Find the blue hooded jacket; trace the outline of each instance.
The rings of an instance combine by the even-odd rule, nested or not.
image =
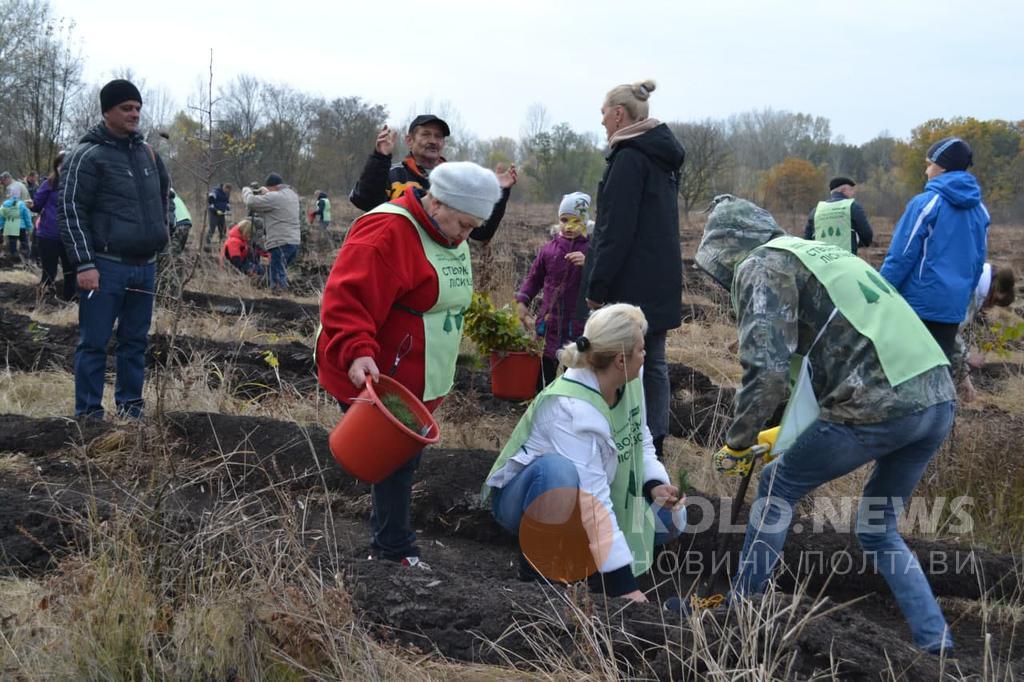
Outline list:
[[[968,303],[981,275],[986,256],[989,214],[981,200],[981,190],[974,176],[965,171],[947,171],[928,181],[923,192],[912,199],[895,228],[891,244],[880,272],[903,296],[923,321],[958,324],[964,320]]]

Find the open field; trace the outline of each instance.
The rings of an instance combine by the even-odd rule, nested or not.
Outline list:
[[[1019,554],[1024,528],[1024,468],[1011,445],[1024,439],[1024,348],[1005,338],[978,379],[979,401],[960,407],[954,434],[930,467],[918,492],[928,501],[943,499],[929,533],[913,527],[910,540],[950,620],[958,647],[954,661],[916,651],[884,580],[863,567],[863,558],[840,513],[821,523],[819,502],[810,499],[794,523],[819,531],[790,534],[780,591],[728,615],[707,612],[685,619],[660,609],[657,602],[690,591],[717,558],[719,509],[734,491],[712,471],[709,455],[720,445],[741,371],[728,346],[736,339],[723,298],[691,264],[701,228],[684,226],[686,323],[668,336],[673,415],[667,469],[687,474],[691,531],[666,552],[645,584],[651,605],[596,598],[584,590],[517,582],[516,548],[478,501],[482,479],[525,406],[491,397],[488,375],[469,361],[457,371],[455,391],[437,412],[443,442],[425,453],[414,489],[413,514],[428,572],[367,560],[369,488],[346,475],[331,458],[326,438],[339,416],[335,402],[316,385],[311,350],[320,294],[341,235],[313,233],[292,273],[295,296],[273,297],[203,255],[181,301],[158,299],[147,363],[147,419],[140,423],[77,423],[71,415],[77,308],[37,295],[37,274],[0,262],[0,451],[0,679],[198,679],[223,680],[374,679],[597,680],[620,679],[1020,679],[1024,671],[1024,565]],[[473,245],[475,281],[508,302],[547,234],[554,208],[512,204],[492,246]],[[990,258],[1024,273],[1024,226],[994,226]],[[856,495],[867,473],[861,471],[818,492],[820,502]],[[966,496],[972,526],[965,531],[952,500]],[[882,224],[880,245],[863,254],[877,266],[889,242]],[[1010,326],[1022,322],[1018,311],[1002,311],[992,317]],[[730,532],[730,559],[734,566],[742,534]]]

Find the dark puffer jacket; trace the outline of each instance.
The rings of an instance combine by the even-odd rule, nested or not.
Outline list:
[[[404,194],[410,188],[416,188],[428,191],[430,187],[427,171],[418,166],[412,155],[408,154],[402,163],[391,165],[391,156],[374,151],[369,157],[357,183],[348,196],[350,201],[357,207],[365,211],[369,211],[386,202],[393,201]],[[503,218],[510,195],[510,188],[503,188],[501,196],[487,221],[470,232],[470,238],[479,241],[489,241],[495,234]]]
[[[95,257],[140,260],[149,259],[166,246],[169,236],[166,217],[168,213],[170,178],[163,161],[137,132],[125,138],[114,137],[101,122],[92,128],[64,161],[58,206],[58,223],[66,252],[77,271],[91,269]]]
[[[598,189],[596,224],[584,268],[578,314],[586,316],[585,298],[601,303],[625,302],[640,306],[647,319],[650,332],[662,332],[681,325],[682,265],[677,197],[680,170],[685,158],[685,150],[665,124],[661,124],[637,137],[619,142],[609,151],[605,172]]]

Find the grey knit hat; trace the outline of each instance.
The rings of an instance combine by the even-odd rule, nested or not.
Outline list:
[[[496,175],[491,171],[471,162],[446,162],[436,167],[430,174],[430,195],[442,203],[455,210],[485,220],[490,217],[495,205],[501,197],[501,190]]]

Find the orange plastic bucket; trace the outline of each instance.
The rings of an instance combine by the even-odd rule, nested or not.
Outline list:
[[[490,355],[492,395],[499,398],[514,400],[525,400],[533,398],[537,392],[537,383],[542,359],[537,354],[524,352],[494,352]]]
[[[431,413],[419,399],[401,384],[382,374],[378,384],[368,381],[366,387],[354,401],[329,436],[330,449],[337,462],[351,475],[367,483],[378,483],[388,477],[428,445],[437,443],[440,437],[439,428]],[[414,432],[399,422],[381,403],[381,396],[398,394],[422,426],[419,434]]]

